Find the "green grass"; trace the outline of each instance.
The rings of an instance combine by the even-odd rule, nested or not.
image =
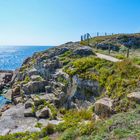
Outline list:
[[[140,138],[140,127],[139,123],[140,121],[140,117],[139,110],[135,110],[127,113],[122,113],[115,115],[111,118],[107,120],[100,122],[102,121],[97,122],[95,125],[95,127],[91,137],[96,140],[96,139],[100,138],[101,139],[106,139],[110,140],[115,139],[119,140],[119,139],[131,137]]]
[[[135,64],[140,65],[140,58],[136,57],[135,57],[133,58],[132,59],[132,60]]]
[[[92,112],[93,114],[92,110],[88,110],[82,109],[84,110],[78,110],[80,111],[74,110],[70,110],[66,112],[63,118],[64,122],[60,123],[57,127],[58,132],[59,131],[63,131],[69,128],[75,127],[76,126],[82,121],[88,120],[92,120]]]

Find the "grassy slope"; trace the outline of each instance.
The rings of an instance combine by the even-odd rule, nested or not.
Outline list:
[[[128,38],[132,39],[133,38],[140,38],[140,34],[139,33],[137,34],[119,34],[107,36],[100,36],[92,38],[91,38],[89,42],[92,47],[96,49],[94,51],[105,54],[113,56],[120,59],[125,59],[126,57],[127,52],[126,47],[127,46],[125,46],[120,43],[120,39],[122,42],[126,42],[130,39]],[[130,49],[130,54],[129,59],[135,63],[135,64],[140,65],[140,45],[136,44],[137,45],[130,46],[134,49]],[[106,44],[111,44],[119,47],[120,49],[120,51],[111,51],[111,54],[108,54],[108,50],[104,50],[98,49],[97,51],[96,46],[99,43],[104,43],[102,42],[106,42]],[[89,43],[86,41],[81,42],[82,45],[86,45]],[[138,49],[135,49],[136,48]]]

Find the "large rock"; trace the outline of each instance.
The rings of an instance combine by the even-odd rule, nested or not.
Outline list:
[[[20,95],[19,97],[15,97],[13,100],[14,104],[16,105],[23,102],[23,99]]]
[[[50,118],[52,115],[51,110],[47,107],[44,108],[36,112],[36,117],[39,118]]]
[[[24,112],[24,117],[34,117],[35,115],[34,110],[33,112],[32,108],[27,108],[29,109],[25,109]]]
[[[34,104],[32,100],[33,99],[28,99],[30,100],[26,101],[24,107],[25,105],[25,109],[31,108]]]
[[[33,101],[35,106],[38,106],[44,103],[42,101],[38,96],[34,95],[31,95],[31,97]]]
[[[64,94],[59,94],[59,100],[62,102],[60,102],[63,107],[64,103],[66,106],[66,108],[72,108],[75,107],[71,104],[76,103],[78,108],[86,108],[91,105],[95,102],[95,97],[99,96],[100,95],[99,88],[99,82],[95,80],[88,80],[80,78],[76,75],[74,76],[73,76],[72,80],[69,85],[66,92],[65,90],[64,93]],[[60,93],[62,93],[61,91]]]
[[[4,78],[3,76],[4,83],[7,83],[11,81],[13,74],[14,73],[5,73]]]
[[[23,90],[25,94],[33,94],[43,92],[45,92],[45,87],[47,82],[43,80],[44,81],[32,81],[24,85],[23,84],[22,90]]]
[[[140,92],[134,92],[127,95],[127,96],[130,100],[135,101],[138,103],[140,103]]]
[[[0,90],[2,90],[6,85],[10,83],[11,79],[12,79],[13,73],[12,71],[0,71]]]
[[[66,52],[70,50],[66,47],[62,48],[61,48],[57,50],[55,55],[60,55],[65,53]]]
[[[82,46],[84,47],[81,47],[77,49],[73,52],[74,55],[85,56],[93,55],[94,54],[91,47],[86,46]]]
[[[112,110],[113,105],[113,101],[109,98],[103,98],[101,99],[97,101],[96,101],[94,105],[95,105],[95,114],[99,116],[100,117],[109,117],[113,112],[113,108]]]
[[[33,75],[30,77],[32,81],[40,81],[44,79],[39,75]]]
[[[15,86],[12,90],[12,96],[11,94],[12,98],[13,98],[13,97],[21,95],[20,94],[20,86],[19,85]]]

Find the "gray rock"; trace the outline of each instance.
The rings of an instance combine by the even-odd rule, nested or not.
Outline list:
[[[101,98],[103,99],[98,99],[100,100],[96,101],[94,105],[95,105],[95,114],[99,116],[100,117],[108,117],[112,114],[113,110],[112,108],[113,106],[113,101],[109,98]]]
[[[99,89],[99,85],[98,81],[88,80],[87,80],[80,78],[76,75],[74,76],[73,77],[71,83],[68,87],[66,92],[65,93],[65,94],[60,95],[61,105],[63,105],[65,103],[68,109],[69,108],[74,107],[71,103],[76,103],[78,108],[87,108],[87,107],[95,102],[95,97],[100,95]]]
[[[29,77],[31,77],[33,75],[38,75],[38,73],[37,69],[34,68],[32,69],[28,72]]]
[[[33,75],[30,77],[32,81],[42,81],[44,79],[39,75]]]
[[[28,101],[27,100],[24,106],[25,106],[25,109],[31,108],[34,104],[32,100],[30,98]]]
[[[63,54],[68,51],[69,51],[69,49],[65,47],[63,48],[61,48],[57,50],[55,55],[59,55]]]
[[[25,94],[37,94],[35,93],[45,92],[45,87],[47,83],[47,82],[43,80],[44,81],[32,81],[24,85],[23,84],[22,90],[23,90]]]
[[[35,115],[35,114],[32,109],[33,108],[27,108],[29,109],[25,109],[24,112],[24,117],[34,117]]]
[[[22,103],[23,100],[21,96],[17,97],[16,96],[13,100],[14,104],[16,105],[20,103]]]
[[[11,71],[4,71],[0,70],[0,91],[2,91],[5,86],[9,83],[10,83],[11,79],[12,81],[13,72]]]
[[[84,47],[81,47],[77,49],[73,52],[73,55],[85,56],[94,55],[94,54],[91,47],[86,46],[82,46]]]
[[[36,112],[36,117],[39,118],[50,118],[52,115],[51,110],[47,107],[44,108]]]
[[[8,129],[3,130],[2,135],[3,136],[8,135],[9,134],[11,130],[7,128]]]
[[[127,96],[130,100],[135,101],[138,103],[140,103],[140,92],[134,92],[127,95]]]
[[[17,85],[12,89],[12,93],[11,98],[13,99],[15,97],[20,95],[20,85]]]
[[[48,94],[45,94],[41,96],[40,95],[40,99],[42,99],[48,101],[52,103],[56,98],[54,94],[52,93]]]
[[[20,132],[24,132],[32,130],[37,122],[37,119],[34,117],[24,117],[24,108],[23,104],[19,104],[16,106],[11,106],[10,109],[9,109],[4,112],[3,113],[1,117],[0,118],[0,135],[4,135],[8,132],[9,134],[9,130],[11,135],[11,133]]]
[[[36,96],[32,95],[31,96],[31,97],[33,101],[35,106],[38,106],[42,104],[42,100],[39,98],[41,97],[39,97],[35,95]]]

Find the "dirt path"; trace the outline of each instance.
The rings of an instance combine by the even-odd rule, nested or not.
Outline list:
[[[96,52],[97,57],[101,58],[102,59],[109,60],[107,61],[117,62],[122,61],[114,57],[108,55],[97,53]]]
[[[123,60],[121,60],[116,58],[108,55],[97,53],[96,52],[97,57],[103,59],[114,62],[118,62]],[[140,65],[135,65],[137,64],[133,65],[138,68],[140,68]]]

